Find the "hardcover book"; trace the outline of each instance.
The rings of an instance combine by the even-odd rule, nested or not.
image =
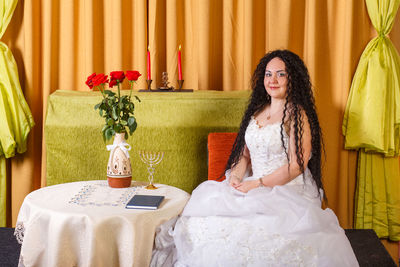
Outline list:
[[[126,205],[126,208],[131,209],[148,209],[153,210],[157,209],[163,200],[165,196],[149,195],[134,195],[129,201]]]

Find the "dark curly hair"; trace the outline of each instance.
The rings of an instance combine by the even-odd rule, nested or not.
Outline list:
[[[274,58],[280,58],[285,64],[288,75],[288,83],[286,99],[281,124],[281,140],[289,162],[289,157],[283,139],[283,132],[285,128],[285,122],[290,121],[294,128],[295,150],[297,158],[297,162],[300,167],[304,178],[304,161],[302,148],[303,124],[303,114],[306,114],[311,130],[312,156],[308,162],[308,167],[318,188],[323,190],[323,186],[321,178],[321,151],[323,147],[322,134],[317,115],[312,88],[308,71],[304,63],[300,57],[291,51],[285,50],[276,50],[268,53],[261,59],[252,77],[252,92],[247,109],[243,117],[238,134],[233,145],[230,157],[226,166],[226,170],[233,168],[238,162],[244,150],[245,142],[245,132],[249,123],[251,116],[262,110],[271,103],[271,98],[267,93],[264,84],[265,69],[268,63]],[[325,193],[323,198],[326,200]]]

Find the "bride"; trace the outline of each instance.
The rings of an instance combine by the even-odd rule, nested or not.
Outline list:
[[[253,91],[230,156],[225,173],[227,179],[222,182],[210,181],[203,182],[194,191],[179,219],[172,220],[160,226],[151,264],[155,266],[358,266],[354,253],[333,211],[329,209],[321,210],[321,199],[324,198],[321,176],[321,131],[317,115],[308,71],[302,60],[295,54],[287,50],[276,50],[265,55],[260,61],[253,75],[252,82]]]

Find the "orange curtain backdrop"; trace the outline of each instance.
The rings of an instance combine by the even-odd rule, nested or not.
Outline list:
[[[153,71],[157,76],[152,77],[158,85],[162,71],[168,71],[170,79],[175,87],[178,74],[176,61],[178,46],[182,44],[183,64],[183,74],[186,88],[192,88],[200,90],[242,90],[250,88],[251,75],[260,58],[269,50],[278,49],[290,49],[302,56],[308,66],[315,90],[317,106],[323,131],[325,136],[326,160],[324,166],[324,180],[330,207],[334,209],[343,227],[352,227],[353,217],[353,207],[356,167],[356,153],[343,150],[343,137],[339,134],[351,79],[360,55],[371,34],[369,18],[363,1],[252,1],[238,0],[213,1],[177,0],[172,1],[158,0],[149,0],[149,40],[151,53],[155,55]]]
[[[267,0],[132,0],[27,0],[19,2],[12,20],[2,40],[10,47],[17,61],[22,87],[36,123],[29,137],[27,153],[14,158],[8,163],[12,166],[9,176],[11,203],[9,210],[9,224],[14,224],[22,201],[27,194],[45,184],[45,158],[43,129],[48,95],[57,89],[78,90],[87,90],[84,81],[91,72],[107,72],[119,69],[136,69],[146,74],[146,47],[150,45],[153,85],[159,85],[162,71],[167,71],[172,85],[176,86],[177,75],[177,48],[182,44],[182,51],[184,87],[199,90],[249,90],[251,75],[260,58],[269,50],[280,48],[292,49],[304,59],[309,69],[315,91],[317,106],[325,140],[326,158],[323,168],[324,181],[330,207],[335,211],[342,226],[346,228],[352,227],[356,170],[356,153],[343,149],[343,138],[341,134],[341,125],[352,77],[361,54],[365,46],[375,33],[368,17],[364,0],[343,0],[331,1],[309,0],[287,0],[283,1]],[[398,17],[391,33],[394,44],[400,48],[400,23]],[[145,88],[145,79],[141,79],[136,88]]]
[[[84,83],[87,76],[93,72],[102,72],[107,73],[114,70],[124,70],[135,69],[145,73],[145,53],[147,45],[147,0],[134,1],[126,0],[77,0],[73,1],[65,0],[26,0],[19,2],[9,28],[2,39],[11,49],[16,59],[20,76],[21,86],[36,123],[28,138],[28,150],[23,156],[19,155],[8,161],[11,170],[8,176],[9,191],[10,195],[7,221],[10,226],[15,224],[19,209],[25,196],[30,192],[45,184],[45,173],[44,126],[48,96],[57,89],[78,90],[88,90]],[[145,82],[141,79],[136,86],[144,87]]]

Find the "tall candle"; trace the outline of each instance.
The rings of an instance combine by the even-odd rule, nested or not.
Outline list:
[[[150,54],[149,47],[148,45],[147,56],[147,80],[151,80],[151,69]]]
[[[182,71],[181,56],[181,45],[179,45],[178,56],[178,78],[179,80],[183,80],[182,75]]]

